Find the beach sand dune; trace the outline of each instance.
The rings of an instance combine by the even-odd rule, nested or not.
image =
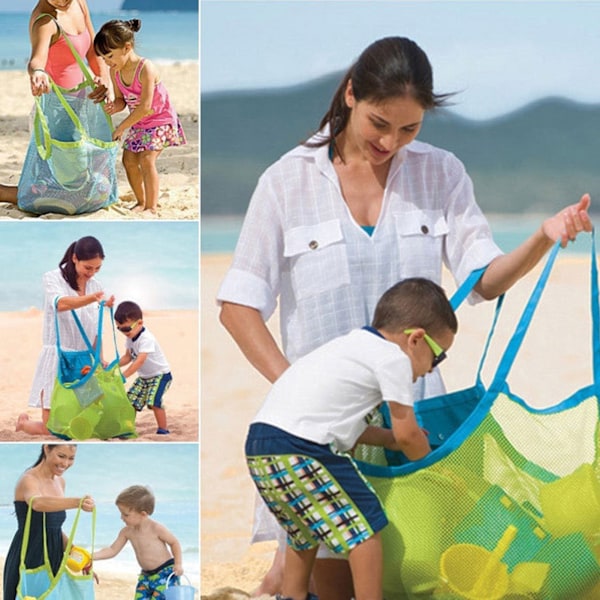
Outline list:
[[[137,415],[136,426],[139,438],[122,443],[157,441],[166,442],[198,441],[198,313],[194,310],[175,311],[146,311],[144,317],[147,325],[158,339],[169,362],[173,373],[173,384],[165,396],[165,408],[167,413],[170,435],[157,435],[155,418],[148,408]],[[42,312],[32,309],[28,311],[0,313],[0,338],[7,343],[10,350],[3,356],[3,376],[0,382],[0,396],[4,399],[0,416],[0,441],[42,441],[44,437],[33,437],[15,430],[16,419],[20,413],[25,412],[34,420],[40,420],[40,409],[28,408],[28,398],[42,339]],[[124,346],[122,340],[119,349],[122,354]],[[48,440],[57,440],[52,436],[47,436]],[[130,377],[128,384],[133,383]]]
[[[218,311],[213,298],[232,258],[226,255],[203,255],[201,262],[202,284],[201,346],[202,382],[201,426],[202,504],[201,508],[202,594],[208,600],[237,600],[243,592],[250,593],[259,583],[270,563],[275,545],[270,541],[250,546],[254,496],[253,487],[245,467],[243,444],[248,424],[258,409],[269,386],[249,365],[218,321]],[[555,404],[592,382],[589,295],[589,266],[586,257],[561,255],[509,378],[511,389],[531,404],[540,407]],[[459,311],[459,333],[447,359],[442,365],[444,378],[450,391],[469,387],[474,383],[476,370],[496,303],[486,302],[475,306],[464,305]],[[484,381],[488,384],[509,337],[513,331],[539,272],[539,267],[507,293],[487,364],[483,371]],[[455,289],[454,282],[445,274],[444,286],[449,294]],[[272,319],[271,327],[276,330],[276,319]]]
[[[157,161],[160,180],[159,210],[156,216],[148,212],[134,213],[128,209],[135,204],[119,154],[118,172],[119,201],[110,207],[93,213],[69,218],[102,220],[109,219],[125,220],[146,219],[194,220],[199,218],[199,143],[198,122],[199,106],[198,83],[198,63],[192,62],[157,66],[182,122],[187,140],[187,145],[165,149]],[[29,141],[29,116],[33,103],[25,70],[19,71],[0,71],[0,87],[3,91],[3,106],[0,121],[0,183],[7,185],[17,185]],[[38,217],[23,212],[8,203],[0,203],[0,218],[29,219],[34,218],[51,219],[64,218],[64,216],[52,213]],[[115,123],[126,117],[126,111],[115,116]]]

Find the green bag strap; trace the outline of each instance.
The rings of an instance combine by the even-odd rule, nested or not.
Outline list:
[[[76,532],[82,508],[83,499],[81,499],[73,522],[67,543],[59,569],[52,581],[49,590],[37,600],[41,600],[52,590],[55,585],[56,580],[61,576],[65,569],[67,560],[73,544],[73,540]],[[28,547],[29,541],[33,508],[33,502],[38,496],[34,496],[29,500],[20,557],[20,570],[26,570],[25,559]],[[43,511],[42,516],[43,523],[44,565],[48,569],[50,565],[47,544],[46,521],[46,515]],[[92,553],[95,545],[96,511],[95,506],[92,512],[92,521],[91,525],[92,529],[91,543]]]
[[[93,85],[94,83],[93,75],[83,59],[79,54],[71,41],[55,18],[48,13],[42,13],[35,19],[34,23],[44,17],[49,17],[54,22],[61,37],[65,40],[84,76],[84,82],[78,86],[68,91],[75,91],[89,85]]]
[[[52,150],[52,141],[46,117],[43,110],[41,97],[35,96],[35,113],[33,125],[37,150],[42,160],[46,161],[50,158]],[[93,75],[76,49],[55,18],[47,13],[43,13],[37,17],[34,22],[43,17],[50,17],[54,22],[60,34],[67,44],[84,76],[84,81],[74,88],[64,91],[76,92],[86,87],[95,85]],[[56,96],[83,139],[90,139],[79,118],[65,99],[62,88],[55,83],[48,74],[51,87]],[[103,111],[111,132],[114,130],[112,119]],[[107,143],[100,140],[93,140],[98,144],[108,147],[114,142]]]

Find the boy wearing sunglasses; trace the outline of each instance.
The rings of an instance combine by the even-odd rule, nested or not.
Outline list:
[[[357,597],[382,597],[382,550],[379,532],[388,522],[376,495],[360,473],[350,453],[358,442],[403,452],[411,460],[421,459],[431,450],[426,434],[417,423],[413,407],[413,383],[443,360],[457,330],[456,316],[442,288],[427,279],[411,278],[394,285],[379,300],[371,326],[352,331],[327,343],[294,362],[276,381],[250,426],[245,449],[250,474],[261,496],[288,535],[281,600],[308,598],[308,585],[318,545],[323,542],[334,553],[347,554]],[[367,425],[366,419],[383,401],[390,405],[391,429]]]
[[[128,398],[137,411],[141,411],[146,405],[153,411],[157,424],[157,434],[169,435],[166,412],[163,406],[163,396],[170,386],[172,379],[170,367],[162,350],[153,334],[144,327],[142,309],[133,301],[124,301],[119,304],[115,312],[115,320],[119,331],[126,336],[126,351],[119,361],[121,367],[129,366],[122,372],[126,379],[137,372],[137,376],[128,392]]]

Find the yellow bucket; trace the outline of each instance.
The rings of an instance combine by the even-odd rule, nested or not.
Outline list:
[[[440,572],[442,580],[446,583],[452,592],[468,600],[499,600],[505,596],[509,587],[508,566],[500,561],[517,534],[517,528],[511,524],[505,531],[494,550],[490,551],[481,546],[470,544],[456,544],[449,547],[442,555],[440,561]]]

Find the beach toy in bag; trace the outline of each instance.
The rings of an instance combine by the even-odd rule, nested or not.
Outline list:
[[[91,554],[83,548],[73,545],[67,560],[67,567],[74,572],[85,572],[91,565]]]
[[[47,424],[48,429],[55,435],[64,439],[86,440],[91,438],[106,439],[117,437],[136,437],[135,422],[135,410],[128,399],[119,365],[119,356],[116,339],[113,309],[110,307],[110,318],[112,327],[115,359],[105,367],[100,359],[100,349],[102,345],[103,319],[105,304],[101,301],[98,316],[98,327],[96,337],[96,347],[93,348],[76,312],[70,311],[87,349],[86,351],[64,351],[61,346],[58,316],[55,306],[55,324],[57,351],[59,358],[58,372],[52,394],[50,414]]]
[[[507,593],[509,584],[508,566],[500,561],[517,535],[517,527],[509,526],[504,533],[495,548],[491,552],[480,546],[469,544],[458,544],[450,546],[441,556],[440,571],[442,580],[447,583],[451,591],[468,600],[499,600]]]
[[[84,80],[78,87],[68,90],[57,85],[50,79],[51,92],[35,98],[35,110],[32,127],[32,133],[18,185],[18,205],[20,209],[36,214],[55,213],[70,215],[92,212],[115,203],[118,199],[116,161],[119,148],[118,142],[112,140],[113,125],[110,116],[105,113],[101,103],[96,104],[86,96],[95,88],[93,76],[73,46],[69,38],[55,20],[58,30],[73,54],[84,76]]]
[[[175,577],[175,573],[171,573],[167,579],[166,586],[164,593],[165,600],[195,600],[196,590],[191,584],[187,576],[183,575],[187,581],[187,585],[183,585],[175,579],[171,583],[171,578]]]
[[[464,399],[464,391],[478,400],[463,414],[457,427],[438,431],[439,446],[421,460],[387,465],[358,462],[360,469],[374,488],[390,522],[381,532],[384,558],[383,583],[385,600],[417,600],[426,596],[432,600],[466,599],[471,600],[519,599],[554,600],[591,600],[600,598],[600,445],[597,438],[600,427],[600,294],[594,232],[591,236],[590,280],[592,383],[574,392],[571,396],[543,409],[535,408],[512,392],[507,381],[561,246],[556,242],[486,388],[481,382],[481,360],[475,387],[419,402],[414,407],[418,423],[430,430],[421,419],[429,406],[452,412],[451,398]],[[500,305],[500,301],[482,354],[485,359]],[[435,419],[435,409],[426,418]],[[555,351],[561,352],[559,337]]]

